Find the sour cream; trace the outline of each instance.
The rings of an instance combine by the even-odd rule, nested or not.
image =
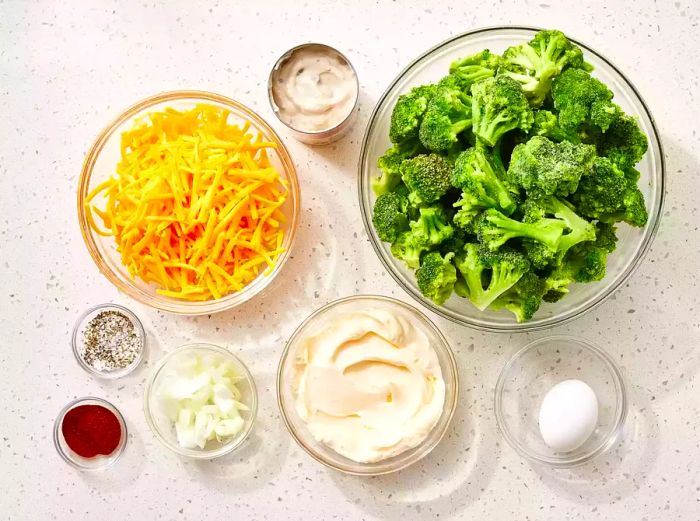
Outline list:
[[[293,49],[279,60],[272,72],[269,87],[274,109],[280,120],[295,130],[307,133],[315,133],[334,129],[346,121],[355,107],[358,95],[358,82],[353,68],[344,56],[333,48],[319,44],[308,44]]]
[[[413,324],[408,316],[397,310],[369,309],[340,314],[329,320],[321,330],[302,341],[296,355],[294,389],[296,409],[314,438],[347,458],[360,463],[377,462],[397,455],[420,444],[440,419],[445,399],[445,386],[438,358],[425,333]]]

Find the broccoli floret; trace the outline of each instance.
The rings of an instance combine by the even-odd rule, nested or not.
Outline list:
[[[632,169],[642,158],[648,149],[648,141],[646,136],[642,131],[634,118],[625,114],[618,108],[611,120],[606,131],[598,137],[596,144],[600,155],[608,158],[624,171]]]
[[[487,49],[474,55],[459,59],[453,62],[450,66],[450,76],[455,77],[464,90],[468,90],[471,85],[483,79],[495,76],[496,72],[501,64],[502,59],[499,55],[493,54]]]
[[[575,282],[586,283],[601,280],[605,277],[607,251],[603,248],[596,246],[595,243],[587,242],[578,245],[571,249],[562,262],[545,280],[545,291],[544,300],[548,302],[556,302],[568,293],[570,284]]]
[[[420,126],[419,135],[420,141],[427,149],[438,152],[446,151],[457,142],[459,134],[471,126],[472,122],[472,112],[471,98],[459,89],[451,86],[440,86],[430,101]]]
[[[437,154],[421,154],[413,158],[403,161],[400,168],[402,178],[409,190],[409,202],[416,206],[433,203],[445,194],[451,187],[450,178],[452,165],[447,158]]]
[[[528,132],[533,122],[533,113],[519,83],[511,78],[504,76],[498,76],[494,78],[487,78],[473,84],[471,88],[472,98],[472,109],[473,131],[475,135],[489,145],[493,147],[506,132],[518,128]]]
[[[399,235],[408,229],[409,225],[407,213],[408,202],[406,198],[394,192],[389,192],[381,195],[375,201],[372,220],[377,234],[382,241],[389,242],[394,242],[398,239]]]
[[[451,263],[454,253],[448,253],[444,258],[437,252],[432,252],[425,255],[420,266],[416,272],[416,277],[419,289],[423,294],[438,304],[443,304],[451,295],[457,278],[455,266]]]
[[[536,268],[542,269],[548,266],[558,264],[571,247],[582,242],[596,240],[596,229],[595,225],[578,215],[569,203],[554,196],[530,197],[524,205],[524,222],[530,222],[535,223],[544,218],[553,217],[562,221],[566,225],[565,232],[561,237],[555,250],[540,242],[527,239],[523,239],[523,247],[528,258]]]
[[[506,173],[497,154],[492,154],[482,146],[477,146],[468,149],[460,154],[455,163],[451,178],[452,185],[461,189],[466,194],[476,199],[480,208],[497,208],[507,215],[512,214],[517,205],[513,194],[515,190],[505,181]],[[473,206],[471,199],[467,205],[466,201],[462,205],[459,201],[454,205],[458,207]]]
[[[512,154],[508,171],[509,179],[523,187],[529,192],[536,191],[549,195],[556,194],[565,196],[575,192],[582,176],[590,172],[596,153],[594,145],[574,144],[567,141],[556,143],[543,136],[534,136],[530,140],[515,147]]]
[[[428,245],[419,237],[410,231],[408,231],[401,234],[396,241],[391,246],[392,255],[396,258],[403,261],[409,268],[415,269],[419,267],[421,255],[428,250]]]
[[[456,258],[455,263],[466,284],[460,284],[459,292],[466,295],[478,309],[484,310],[500,295],[512,287],[530,268],[530,264],[524,256],[511,250],[505,250],[497,252],[490,252],[481,248],[476,244],[467,244]]]
[[[405,141],[417,138],[420,125],[429,102],[436,90],[435,85],[424,85],[412,89],[409,93],[399,96],[391,116],[389,134],[390,138],[393,143],[401,143]]]
[[[638,188],[635,182],[629,180],[620,168],[607,158],[596,158],[591,173],[582,178],[578,189],[572,196],[572,202],[579,212],[585,216],[607,222],[613,222],[624,221],[633,226],[642,227],[647,223],[648,216],[643,195]]]
[[[529,43],[508,48],[503,55],[504,66],[500,73],[508,76],[519,82],[522,86],[523,90],[533,106],[540,106],[550,90],[552,79],[567,67],[584,67],[582,50],[570,42],[562,32],[554,30],[539,31]]]
[[[486,209],[476,225],[479,241],[487,248],[492,251],[496,250],[509,240],[517,238],[528,238],[541,242],[552,250],[556,250],[566,227],[565,223],[560,219],[543,218],[535,222],[520,222],[506,216],[494,209]]]
[[[566,131],[559,126],[558,119],[555,114],[548,110],[535,110],[534,117],[534,122],[530,131],[530,135],[543,136],[556,142],[567,141],[574,143],[578,143],[582,140],[576,132]]]
[[[391,147],[378,159],[377,164],[382,172],[382,176],[372,179],[372,188],[376,195],[380,195],[387,192],[393,191],[401,182],[400,166],[404,160],[424,151],[423,147],[417,139],[407,141]]]
[[[515,285],[496,299],[490,306],[494,309],[506,309],[512,312],[515,316],[518,322],[523,322],[532,318],[541,305],[545,291],[545,282],[534,273],[528,270]]]
[[[615,103],[605,100],[598,100],[591,105],[590,116],[590,122],[600,128],[602,132],[606,132],[621,110]]]
[[[555,109],[559,111],[559,125],[566,130],[575,130],[583,123],[590,119],[593,105],[597,103],[608,102],[612,99],[613,94],[607,86],[584,70],[571,68],[566,70],[553,81],[552,88],[552,95]]]
[[[476,237],[470,236],[464,229],[454,226],[452,236],[439,244],[438,249],[440,253],[444,255],[450,252],[457,252],[462,250],[465,244],[471,240],[476,241]]]
[[[420,216],[417,221],[410,222],[410,228],[419,241],[422,240],[427,244],[432,246],[437,245],[452,237],[454,229],[449,223],[449,218],[441,206],[433,206],[431,207],[424,207],[420,208]]]

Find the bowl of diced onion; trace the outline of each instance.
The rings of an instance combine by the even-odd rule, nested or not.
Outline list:
[[[229,453],[240,447],[251,432],[257,413],[257,391],[251,374],[242,361],[227,349],[211,344],[197,343],[184,345],[169,353],[160,360],[146,384],[144,400],[144,411],[147,422],[156,438],[169,449],[182,456],[198,459],[213,459]]]
[[[175,91],[156,95],[143,100],[124,111],[101,132],[86,155],[78,184],[78,220],[87,249],[101,272],[121,291],[144,304],[169,312],[191,315],[210,314],[235,307],[262,291],[276,276],[289,257],[299,218],[300,193],[295,168],[287,150],[276,132],[256,113],[239,102],[217,94],[198,91]]]

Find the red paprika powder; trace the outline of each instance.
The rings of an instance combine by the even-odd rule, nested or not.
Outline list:
[[[62,433],[68,447],[77,454],[83,457],[90,458],[100,455],[109,455],[118,447],[122,434],[122,429],[118,419],[112,411],[100,405],[80,405],[70,410],[65,414],[61,427]]]

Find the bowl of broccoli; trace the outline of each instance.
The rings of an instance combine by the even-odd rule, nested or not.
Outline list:
[[[518,27],[480,29],[454,37],[419,56],[393,81],[373,111],[363,142],[359,166],[359,192],[362,217],[372,245],[390,274],[409,294],[440,315],[465,325],[491,331],[520,331],[542,329],[570,320],[600,304],[628,279],[644,257],[657,230],[664,198],[664,162],[660,140],[651,114],[635,87],[614,65],[596,51],[558,31]]]

